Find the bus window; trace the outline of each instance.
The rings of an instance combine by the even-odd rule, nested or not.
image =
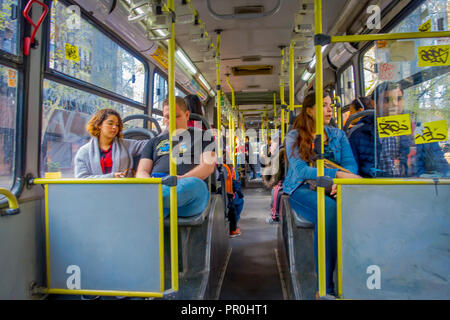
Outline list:
[[[20,47],[18,38],[20,33],[19,30],[19,13],[18,0],[0,0],[0,12],[1,16],[0,21],[0,49],[14,55],[18,55],[19,47]]]
[[[17,96],[18,71],[14,69],[1,65],[0,66],[0,187],[9,188],[12,186],[14,168],[15,142],[16,122]]]
[[[19,56],[20,42],[19,40],[20,30],[19,8],[17,0],[0,0],[0,50],[9,54],[7,55],[1,55],[0,62],[0,187],[11,189],[13,185],[16,159],[17,155],[16,150],[16,123],[18,103],[18,90],[22,71],[13,66],[21,67],[21,65],[7,63],[15,60],[16,64]],[[0,195],[0,200],[4,197]]]
[[[77,151],[83,145],[88,142],[91,137],[86,130],[87,123],[93,114],[100,109],[105,108],[112,108],[119,112],[123,118],[133,114],[143,114],[143,111],[138,109],[73,88],[60,84],[56,82],[44,79],[43,100],[43,111],[41,145],[41,153],[40,170],[41,176],[45,176],[45,172],[54,171],[61,172],[62,177],[73,177],[73,161]]]
[[[110,91],[140,103],[145,103],[145,78],[146,72],[144,63],[131,54],[85,19],[81,18],[78,26],[70,22],[70,14],[63,3],[54,1],[52,4],[49,55],[49,65],[51,69]]]
[[[352,100],[355,99],[355,89],[354,70],[353,65],[351,65],[343,71],[340,76],[340,90],[342,103],[344,106],[351,103]]]
[[[153,95],[153,110],[160,110],[162,113],[163,107],[163,101],[167,98],[168,92],[168,85],[167,80],[161,76],[158,72],[154,72],[153,81],[153,91],[152,89]]]
[[[364,95],[367,96],[371,94],[378,83],[378,75],[375,68],[376,67],[375,54],[375,46],[372,45],[368,50],[364,53],[362,62],[363,66],[364,88]]]
[[[176,87],[175,88],[175,96],[179,96],[184,98],[186,95],[184,92]]]
[[[431,63],[426,57],[427,52],[431,47],[437,50],[441,46],[450,44],[449,38],[429,38],[393,41],[380,41],[375,43],[375,57],[377,64],[379,83],[374,92],[375,107],[378,124],[378,142],[375,146],[375,153],[378,158],[375,163],[382,176],[407,177],[449,177],[450,147],[448,136],[448,125],[450,121],[450,93],[448,89],[450,78],[449,67],[443,63]],[[432,32],[443,28],[447,31],[447,20],[441,18],[446,17],[447,1],[443,0],[428,0],[418,7],[390,31],[392,32],[416,32],[428,21]]]

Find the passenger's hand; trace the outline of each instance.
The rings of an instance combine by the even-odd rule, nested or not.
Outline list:
[[[337,195],[337,186],[338,185],[334,184],[332,185],[332,189],[330,193],[331,196],[334,196],[335,199]]]
[[[123,178],[125,177],[128,170],[123,170],[125,171],[119,172],[114,173],[114,177],[117,178]]]
[[[361,176],[350,173],[345,172],[341,171],[338,171],[336,174],[336,178],[347,179],[359,179],[363,178]]]

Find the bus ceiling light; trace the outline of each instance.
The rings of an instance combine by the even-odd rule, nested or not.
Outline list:
[[[312,75],[313,74],[307,71],[309,70],[305,70],[305,71],[302,76],[301,79],[306,82],[311,78]]]
[[[176,51],[176,55],[177,55],[179,59],[182,63],[192,74],[196,74],[197,72],[196,68],[195,67],[189,59],[181,49],[177,49]]]
[[[204,84],[208,91],[211,91],[211,87],[201,73],[200,75],[199,73],[199,80]]]

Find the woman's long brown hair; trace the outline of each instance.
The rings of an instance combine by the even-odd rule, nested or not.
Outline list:
[[[315,132],[315,121],[307,112],[307,110],[314,107],[315,103],[315,92],[310,92],[304,99],[301,110],[300,114],[296,118],[293,125],[293,129],[297,130],[298,134],[297,138],[293,146],[292,151],[292,156],[295,156],[294,151],[297,146],[299,153],[301,159],[309,163],[314,159],[316,155],[313,149],[313,143]],[[324,91],[323,96],[324,98],[331,95],[326,91]]]

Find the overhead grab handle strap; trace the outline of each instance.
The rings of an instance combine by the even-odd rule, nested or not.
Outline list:
[[[23,14],[25,18],[28,22],[30,24],[34,27],[32,31],[31,37],[27,36],[24,40],[24,55],[28,57],[30,50],[31,46],[35,43],[35,36],[37,31],[42,23],[48,12],[49,11],[48,6],[41,2],[37,0],[30,0],[27,4],[24,9]],[[37,23],[35,24],[32,19],[29,15],[29,11],[30,11],[32,6],[35,2],[44,8],[44,10],[39,19]]]

